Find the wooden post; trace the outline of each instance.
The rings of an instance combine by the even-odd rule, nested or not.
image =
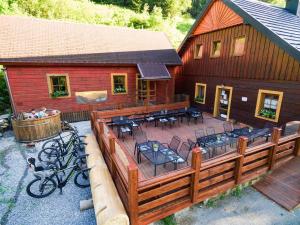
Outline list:
[[[138,169],[136,165],[132,164],[131,163],[128,167],[128,206],[130,222],[131,225],[138,225]]]
[[[200,147],[196,147],[198,148],[194,148],[192,152],[192,158],[191,167],[196,171],[192,174],[191,183],[191,202],[195,204],[197,201],[199,185],[200,176],[200,172],[202,157],[202,151]]]
[[[275,146],[271,148],[269,155],[269,170],[272,170],[274,167],[276,158],[276,154],[278,146],[279,140],[281,136],[282,129],[280,128],[273,128],[273,130],[271,140],[274,145],[275,143]]]
[[[244,155],[247,147],[248,139],[247,137],[240,137],[238,141],[237,151],[240,156],[241,157],[237,158],[236,166],[235,171],[235,182],[237,185],[241,183],[242,177],[242,172],[244,160]]]
[[[94,120],[94,112],[91,112],[90,115],[91,128],[94,133],[95,133],[94,126],[95,121]]]
[[[294,152],[295,156],[300,156],[300,126],[299,125],[298,131],[298,135],[299,137],[296,139],[295,150]]]
[[[109,138],[109,145],[110,151],[109,149],[111,156],[111,163],[110,161],[111,165],[111,173],[114,180],[116,176],[116,168],[113,160],[115,157],[115,138],[110,135]]]
[[[98,121],[94,124],[96,124],[96,130],[97,130],[96,134],[96,138],[98,141],[99,146],[101,151],[103,152],[104,150],[104,146],[102,138],[102,136],[104,133],[104,123],[102,122],[98,122]]]

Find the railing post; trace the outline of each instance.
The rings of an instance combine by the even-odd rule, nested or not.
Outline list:
[[[94,117],[95,119],[94,112],[91,112],[90,114],[90,118],[91,128],[94,133],[95,133],[94,126],[95,121]]]
[[[295,156],[300,156],[300,137],[298,138],[296,139],[295,150],[294,152]],[[298,135],[300,136],[300,124],[298,130]]]
[[[104,123],[102,122],[98,122],[97,120],[96,125],[96,127],[97,125],[96,130],[100,132],[96,132],[99,145],[101,151],[103,152],[104,151],[103,147],[104,149],[104,145],[103,142],[102,137],[104,133]]]
[[[113,179],[116,177],[116,169],[113,159],[115,156],[115,138],[110,135],[109,138],[109,145],[111,157],[110,156],[111,160],[111,167],[112,171],[111,172]]]
[[[130,164],[128,167],[128,207],[130,222],[131,225],[138,225],[138,169],[136,165]]]
[[[281,136],[282,129],[280,128],[273,128],[273,130],[271,140],[274,145],[275,143],[275,146],[271,148],[269,156],[269,170],[272,170],[274,167],[276,159],[276,154],[278,146],[279,140]]]
[[[242,172],[244,160],[244,155],[247,147],[248,139],[247,137],[241,137],[238,139],[238,143],[237,150],[238,154],[240,154],[240,157],[237,159],[235,173],[235,182],[237,185],[241,183],[242,177]]]
[[[199,185],[200,176],[200,172],[202,157],[202,152],[201,148],[197,147],[198,148],[194,148],[192,152],[192,156],[191,167],[196,171],[192,174],[191,183],[191,199],[192,203],[196,203],[197,201]]]

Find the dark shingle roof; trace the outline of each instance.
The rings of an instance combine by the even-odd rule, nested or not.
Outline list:
[[[82,65],[89,64],[135,64],[147,62],[158,63],[162,63],[168,65],[181,65],[181,60],[176,51],[172,46],[164,33],[145,30],[137,30],[129,28],[107,26],[101,25],[93,25],[59,21],[53,21],[28,17],[8,16],[0,16],[0,28],[1,32],[0,37],[0,64],[25,64],[29,63],[46,64],[78,64]]]
[[[265,35],[272,41],[282,48],[291,55],[300,61],[300,18],[286,10],[287,9],[277,7],[270,4],[265,3],[254,0],[223,0],[224,3],[233,10],[244,19],[245,23],[251,24],[252,26]],[[191,31],[194,30],[195,27],[205,14],[213,0],[208,0],[206,5],[200,14]],[[191,32],[187,36],[184,41],[180,46],[179,51],[181,50],[185,43],[191,35]]]

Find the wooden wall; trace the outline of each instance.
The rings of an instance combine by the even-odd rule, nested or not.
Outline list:
[[[7,69],[9,82],[10,84],[13,98],[17,112],[28,111],[34,108],[39,108],[43,106],[50,108],[60,109],[63,112],[71,112],[90,111],[90,105],[86,104],[78,104],[76,101],[75,92],[92,91],[98,91],[107,90],[108,94],[108,98],[105,102],[97,104],[98,109],[117,106],[119,104],[134,104],[136,101],[136,74],[139,72],[135,66],[129,67],[116,66],[114,67],[45,67],[16,67],[8,66]],[[54,99],[49,96],[46,74],[68,74],[70,81],[71,97],[67,98],[60,98]],[[111,86],[111,73],[128,73],[128,94],[122,95],[112,95]],[[168,81],[157,81],[158,85],[157,93],[160,95],[162,100],[166,100],[167,94],[171,98],[174,94],[174,80],[172,79]],[[172,75],[174,74],[174,68],[170,66],[169,70]],[[166,86],[168,90],[166,93]]]
[[[233,86],[233,99],[231,111],[231,117],[240,121],[256,125],[263,125],[265,121],[254,117],[257,95],[259,89],[266,89],[284,92],[282,109],[279,124],[294,120],[299,120],[300,102],[299,103],[300,85],[300,66],[299,62],[289,55],[282,49],[277,46],[266,37],[249,25],[240,25],[212,32],[196,36],[190,39],[185,45],[180,54],[183,60],[184,65],[181,73],[176,76],[176,91],[179,93],[186,93],[194,96],[195,82],[207,83],[207,98],[206,105],[202,106],[205,110],[212,112],[214,102],[216,85]],[[234,38],[245,34],[246,38],[245,54],[242,56],[231,56],[231,47]],[[221,40],[222,44],[221,55],[219,58],[210,58],[211,43],[215,40]],[[199,43],[204,44],[204,53],[202,59],[193,59],[194,44]],[[241,101],[241,96],[249,98],[247,103]]]

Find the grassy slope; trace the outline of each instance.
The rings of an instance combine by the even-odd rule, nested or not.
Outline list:
[[[148,29],[165,32],[173,44],[175,48],[179,45],[190,28],[194,21],[190,16],[186,15],[169,18],[163,18],[159,9],[150,15],[145,9],[143,13],[137,13],[129,9],[123,8],[118,6],[98,4],[87,0],[9,0],[0,0],[0,14],[24,15],[33,16],[41,18],[56,19],[75,21],[86,23],[133,27],[137,29]],[[277,5],[284,6],[284,0],[260,0],[263,1],[271,2]],[[8,4],[8,2],[13,2],[13,4]]]

